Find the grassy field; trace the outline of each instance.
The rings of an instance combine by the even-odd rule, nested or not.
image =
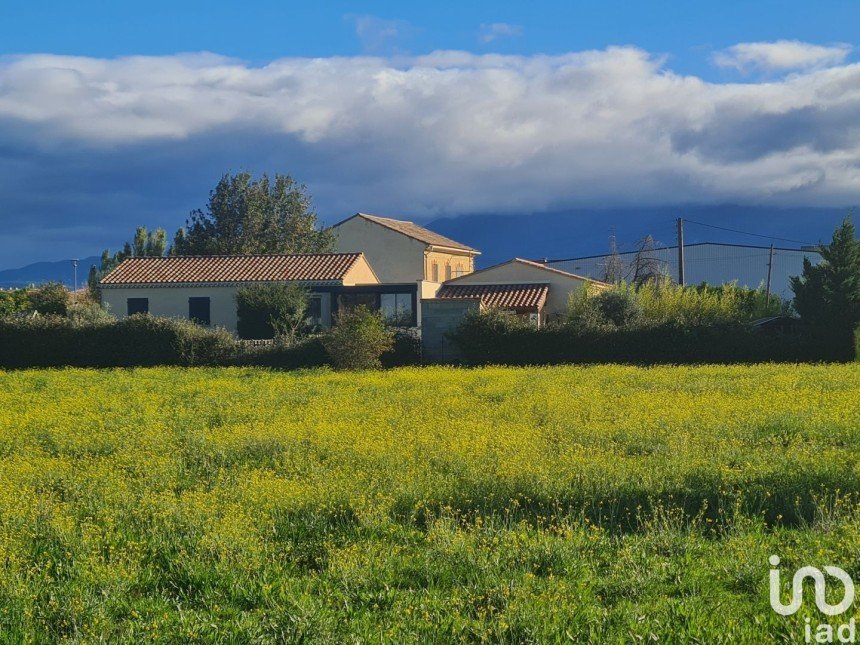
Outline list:
[[[823,623],[811,599],[790,619],[775,615],[768,603],[768,555],[781,556],[785,601],[791,576],[798,566],[835,564],[860,581],[860,366],[785,366],[671,368],[608,367],[468,370],[434,368],[355,374],[329,372],[281,373],[250,369],[40,370],[0,373],[0,640],[238,641],[338,641],[636,642],[798,640],[806,616]]]

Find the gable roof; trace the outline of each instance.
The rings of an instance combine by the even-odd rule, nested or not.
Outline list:
[[[465,275],[454,278],[445,282],[444,284],[449,284],[466,279],[474,279],[475,276],[509,264],[519,264],[539,269],[545,271],[598,285],[604,285],[609,286],[604,282],[565,271],[537,262],[520,258],[513,258],[513,259],[484,268]]]
[[[436,246],[465,251],[475,254],[480,254],[480,251],[425,228],[411,221],[401,220],[362,213],[357,213],[351,217],[333,226],[334,228],[356,217],[372,222],[416,240],[432,246]]]
[[[330,253],[326,254],[282,254],[260,255],[198,256],[134,257],[126,259],[99,282],[103,285],[209,283],[288,281],[328,282],[341,281],[364,255],[360,253]]]
[[[534,283],[532,284],[503,284],[481,285],[461,284],[463,285],[443,284],[436,295],[436,299],[479,299],[484,306],[508,309],[530,310],[539,311],[545,302],[549,291],[549,285],[544,283]]]

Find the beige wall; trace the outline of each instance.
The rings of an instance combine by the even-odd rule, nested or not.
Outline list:
[[[102,302],[108,305],[110,313],[118,318],[125,318],[127,314],[127,298],[148,298],[150,315],[187,319],[189,310],[187,301],[191,297],[209,297],[211,322],[212,327],[222,327],[235,334],[237,327],[236,294],[238,286],[195,286],[193,287],[166,287],[102,288]],[[311,287],[311,295],[321,297],[321,311],[323,323],[327,325],[330,321],[330,293],[314,293]]]
[[[529,283],[545,283],[550,285],[543,314],[550,319],[566,314],[569,296],[583,287],[588,282],[582,279],[553,271],[549,271],[522,263],[512,262],[472,274],[451,283],[454,284],[506,284]]]
[[[354,217],[332,228],[336,236],[335,248],[336,252],[363,252],[367,260],[382,283],[409,283],[424,279],[424,260],[425,244],[360,217]]]
[[[460,275],[465,275],[471,273],[474,269],[473,257],[467,253],[445,252],[437,250],[426,251],[425,258],[425,274],[424,279],[430,281],[434,281],[433,270],[434,263],[438,269],[438,281],[443,282],[454,277],[458,277],[457,268],[461,270]]]
[[[367,284],[378,284],[379,280],[377,276],[365,256],[363,256],[356,261],[352,268],[347,272],[342,281],[343,284],[349,286]]]

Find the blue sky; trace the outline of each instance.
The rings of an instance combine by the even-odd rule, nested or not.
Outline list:
[[[440,49],[526,54],[567,52],[603,48],[609,45],[635,45],[651,52],[670,54],[673,70],[716,78],[721,73],[708,62],[711,53],[737,43],[786,39],[817,43],[850,42],[857,37],[860,14],[856,0],[682,1],[633,2],[629,0],[528,2],[509,0],[458,2],[279,2],[275,0],[242,2],[184,0],[45,2],[5,1],[0,8],[0,47],[4,53],[55,53],[107,57],[136,54],[164,55],[179,52],[210,51],[259,64],[287,56],[350,56],[363,53],[427,53]],[[481,25],[504,24],[514,27],[512,33],[487,40]],[[355,28],[362,18],[376,23],[368,26],[369,34],[362,39]]]
[[[0,268],[94,252],[120,244],[138,224],[176,229],[226,170],[286,172],[307,184],[322,219],[330,223],[359,210],[426,221],[472,213],[513,216],[581,209],[671,207],[676,204],[737,204],[761,207],[844,207],[860,203],[860,68],[857,37],[859,2],[473,2],[467,3],[107,2],[98,2],[2,2],[0,10]]]

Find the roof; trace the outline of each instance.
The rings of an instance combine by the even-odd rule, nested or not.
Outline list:
[[[335,227],[357,217],[370,221],[411,238],[429,245],[467,251],[474,254],[480,254],[480,251],[425,228],[411,221],[400,220],[362,213],[356,213],[355,215],[335,225]]]
[[[541,283],[534,283],[530,284],[495,284],[491,285],[453,284],[443,284],[436,295],[436,299],[479,299],[483,305],[508,309],[531,309],[537,311],[542,307],[548,295],[549,285]]]
[[[600,285],[606,284],[595,279],[578,275],[552,267],[546,265],[542,263],[520,258],[513,258],[513,259],[500,263],[454,278],[445,282],[445,284],[450,284],[457,281],[467,279],[472,279],[477,275],[497,268],[509,264],[516,263],[572,278]]]
[[[288,281],[329,282],[342,280],[362,257],[362,253],[329,253],[325,254],[295,254],[204,256],[136,257],[126,259],[99,282],[103,285],[209,283]]]

